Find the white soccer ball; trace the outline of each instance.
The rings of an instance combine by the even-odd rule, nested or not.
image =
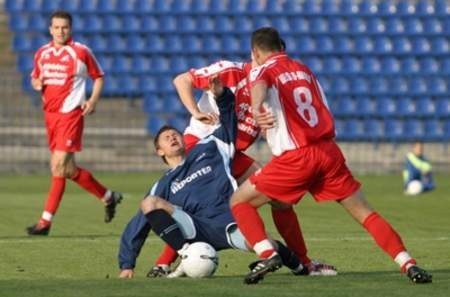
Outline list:
[[[219,261],[217,253],[215,249],[209,244],[205,242],[196,242],[189,245],[188,247],[183,253],[181,257],[181,264],[186,275],[193,278],[200,278],[212,276],[216,270],[218,266]]]
[[[421,181],[417,180],[413,180],[407,184],[406,193],[408,195],[417,195],[423,192],[423,185]]]

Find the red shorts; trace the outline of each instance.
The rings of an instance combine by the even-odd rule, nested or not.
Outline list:
[[[251,176],[250,181],[255,187],[257,191],[275,200],[290,204],[295,204],[303,197],[306,192],[310,192],[317,202],[332,200],[339,200],[348,197],[360,188],[360,184],[352,175],[345,163],[345,159],[336,143],[332,140],[328,140],[294,150],[288,151],[277,157],[273,157],[262,169]]]
[[[48,143],[50,151],[55,151],[55,150],[67,152],[72,152],[81,151],[82,147],[82,136],[84,124],[84,121],[81,108],[78,108],[68,113],[50,112],[45,112],[45,122],[46,126]]]
[[[232,162],[232,174],[235,179],[239,179],[240,177],[246,173],[246,172],[251,166],[255,161],[250,157],[244,153],[240,151],[236,151],[235,155]],[[184,134],[184,140],[187,154],[191,149],[192,149],[199,140],[199,138],[193,135],[189,134]]]

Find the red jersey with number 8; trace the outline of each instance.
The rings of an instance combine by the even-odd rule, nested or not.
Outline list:
[[[263,106],[271,111],[275,116],[277,121],[275,127],[267,130],[267,141],[274,155],[278,156],[284,152],[309,145],[325,139],[332,139],[335,135],[334,120],[329,108],[323,91],[316,78],[309,68],[305,65],[288,57],[285,53],[276,53],[270,57],[264,64],[250,71],[250,82],[252,86],[258,83],[265,83],[268,89],[268,95]]]

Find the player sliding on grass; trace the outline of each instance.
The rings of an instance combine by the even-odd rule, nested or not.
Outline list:
[[[230,172],[230,164],[235,152],[234,144],[236,137],[236,116],[234,110],[234,94],[227,88],[223,88],[218,79],[213,79],[210,84],[211,90],[216,98],[220,113],[220,123],[214,131],[199,142],[186,154],[184,142],[182,134],[173,127],[166,126],[160,129],[155,138],[155,147],[158,153],[171,169],[156,183],[141,204],[141,209],[128,224],[122,234],[119,253],[119,264],[121,271],[119,277],[124,278],[133,278],[136,259],[151,229],[181,255],[189,242],[202,241],[209,243],[217,250],[232,248],[248,251],[242,235],[237,228],[228,206],[230,197],[238,185]],[[306,273],[305,268],[294,254],[278,241],[276,248],[282,259],[283,264],[290,268],[296,274]],[[169,275],[170,271],[169,265],[176,259],[172,258],[158,264],[149,272],[148,277],[166,276],[173,277],[183,275],[183,269],[181,265],[175,272]]]
[[[265,233],[264,224],[257,211],[259,207],[271,201],[273,196],[284,203],[294,204],[301,200],[306,192],[310,192],[317,201],[336,201],[342,205],[348,213],[368,231],[379,246],[394,260],[413,282],[420,283],[432,282],[432,275],[417,266],[416,261],[407,251],[400,237],[387,221],[371,208],[360,190],[360,183],[354,179],[339,148],[334,141],[335,133],[333,118],[328,108],[324,94],[316,78],[307,66],[289,58],[282,48],[280,36],[274,28],[266,27],[254,31],[251,38],[252,56],[261,65],[250,72],[251,96],[253,113],[262,130],[266,130],[267,141],[274,156],[264,167],[241,185],[231,198],[231,209],[239,228],[256,253],[263,259],[245,278],[246,284],[257,283],[268,272],[277,270],[282,264],[280,257]]]

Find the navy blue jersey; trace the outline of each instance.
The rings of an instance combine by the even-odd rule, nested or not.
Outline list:
[[[231,174],[230,164],[234,156],[237,121],[234,109],[234,95],[229,89],[225,88],[225,92],[218,100],[221,125],[208,136],[197,143],[187,156],[182,164],[166,172],[162,178],[154,184],[148,194],[160,197],[181,208],[203,225],[200,232],[207,237],[217,237],[217,244],[212,243],[217,248],[223,248],[226,243],[225,228],[235,222],[229,208],[229,199],[237,187],[237,183]],[[134,268],[136,259],[144,242],[151,228],[143,214],[139,211],[128,224],[122,235],[119,253],[119,265],[121,269],[127,269]]]
[[[423,186],[423,191],[432,191],[435,187],[434,181],[432,173],[432,167],[430,162],[423,156],[418,156],[411,152],[406,155],[406,158],[403,172],[404,188],[406,189],[409,183],[414,180],[418,180],[422,182]]]

